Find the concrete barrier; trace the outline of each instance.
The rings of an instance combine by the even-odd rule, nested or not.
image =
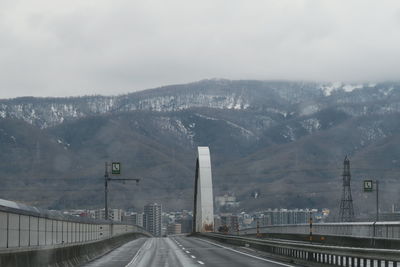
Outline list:
[[[0,251],[0,267],[42,267],[49,266],[47,267],[77,266],[103,255],[108,252],[130,241],[147,235],[139,233],[129,233],[110,238],[83,244],[63,246],[59,244],[57,247],[51,248],[46,247],[33,249],[31,248],[19,248],[10,250]]]
[[[392,249],[362,248],[338,246],[324,245],[319,244],[284,240],[277,240],[254,238],[220,234],[209,233],[196,234],[200,237],[213,239],[217,241],[237,246],[243,246],[252,248],[264,252],[270,257],[285,261],[307,266],[330,266],[334,265],[339,266],[391,266],[396,267],[400,265],[400,251]]]
[[[61,212],[45,210],[6,200],[0,199],[0,267],[7,267],[76,266],[102,255],[129,241],[142,236],[152,236],[146,230],[139,226],[125,223],[76,217],[62,214]]]

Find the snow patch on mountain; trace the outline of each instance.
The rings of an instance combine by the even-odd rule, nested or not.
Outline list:
[[[206,120],[211,120],[218,121],[219,119],[212,117],[207,116],[197,113],[195,113],[195,115],[201,118],[208,119]]]
[[[380,128],[380,123],[378,122],[374,122],[369,126],[359,126],[358,129],[360,132],[361,138],[360,138],[362,146],[363,145],[365,145],[365,143],[373,141],[384,138],[387,136],[384,131]]]
[[[337,90],[342,87],[342,82],[333,82],[335,83],[325,84],[321,85],[320,88],[325,96],[329,96],[331,95],[333,91]]]
[[[311,119],[307,119],[301,122],[302,127],[306,129],[308,133],[312,133],[320,129],[321,127],[321,125],[318,119],[314,118],[309,118]]]
[[[240,130],[243,136],[247,137],[245,138],[255,137],[255,134],[251,131],[232,122],[228,121],[225,120],[226,123],[231,126]]]
[[[156,123],[157,127],[164,131],[167,131],[181,138],[189,140],[193,145],[194,139],[193,141],[194,135],[194,134],[191,129],[186,128],[182,122],[180,120],[168,117],[160,117],[160,118],[156,120]]]
[[[274,108],[267,108],[266,111],[269,112],[273,113],[280,114],[286,118],[288,114],[288,112],[280,109]]]
[[[227,120],[223,120],[211,117],[206,116],[201,114],[196,113],[195,115],[196,115],[201,118],[209,120],[218,121],[222,121],[231,126],[237,129],[241,132],[241,134],[247,138],[254,137],[256,136],[253,132],[239,125]]]
[[[246,102],[242,96],[237,96],[236,94],[224,95],[200,94],[185,94],[183,95],[178,95],[160,96],[143,99],[126,104],[123,108],[127,111],[138,110],[147,110],[160,112],[185,110],[186,109],[198,107],[203,107],[223,109],[228,109],[241,110],[249,108],[250,104]]]
[[[294,141],[296,140],[296,136],[295,135],[294,130],[291,126],[287,125],[285,128],[285,129],[282,135],[285,139],[289,139],[290,141]]]
[[[387,96],[391,94],[394,89],[393,85],[392,87],[379,89],[379,92],[383,94],[385,96]]]
[[[342,90],[345,92],[351,92],[357,89],[361,89],[365,87],[364,86],[363,84],[345,84],[341,82],[335,82],[328,84],[324,84],[320,86],[320,88],[325,96],[331,96],[334,91]]]
[[[351,92],[356,89],[362,89],[364,86],[361,84],[353,85],[347,84],[349,85],[344,85],[342,89],[346,92]]]
[[[319,111],[320,109],[319,105],[317,104],[312,104],[308,105],[304,107],[300,110],[300,115],[303,116],[307,116],[315,113]]]

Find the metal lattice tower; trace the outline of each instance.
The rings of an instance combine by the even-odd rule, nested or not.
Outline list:
[[[349,222],[354,221],[354,214],[353,203],[352,199],[350,183],[351,179],[350,166],[350,162],[346,155],[344,160],[343,177],[343,188],[341,201],[340,205],[339,220],[342,222]]]

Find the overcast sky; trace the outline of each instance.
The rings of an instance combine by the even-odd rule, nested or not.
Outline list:
[[[365,81],[400,80],[400,1],[302,0],[143,0],[139,1],[131,0],[0,0],[0,98],[31,95],[36,96],[62,96],[92,94],[120,94],[168,84],[189,82],[207,78],[250,79],[273,79],[341,81]]]

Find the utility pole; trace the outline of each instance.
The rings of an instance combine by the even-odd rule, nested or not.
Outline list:
[[[120,174],[120,163],[118,162],[114,162],[110,164],[107,162],[105,162],[105,172],[104,176],[105,182],[105,220],[109,220],[108,207],[108,182],[115,181],[136,181],[137,185],[139,183],[140,179],[141,178],[110,178],[108,170],[109,165],[110,166],[112,166],[112,174]]]

